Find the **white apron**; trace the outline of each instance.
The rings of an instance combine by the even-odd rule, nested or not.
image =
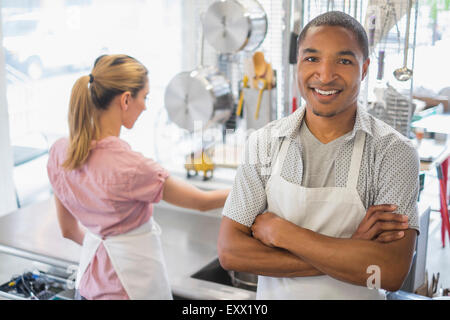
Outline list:
[[[81,279],[89,264],[92,260],[100,244],[103,243],[116,273],[129,298],[133,300],[145,300],[149,299],[160,300],[164,299],[167,300],[173,299],[164,260],[160,238],[161,230],[158,224],[152,218],[141,226],[126,233],[104,239],[87,230],[83,243],[81,255],[76,282],[76,288],[78,289]]]
[[[280,151],[274,164],[271,176],[268,181],[266,187],[268,210],[297,225],[328,236],[342,238],[349,238],[356,230],[366,213],[356,188],[365,140],[365,134],[359,130],[356,135],[346,187],[306,188],[289,182],[282,178],[280,174],[291,141],[287,139],[282,143]],[[384,290],[371,289],[337,280],[327,275],[319,276],[287,278],[275,278],[263,276],[258,276],[257,299],[278,299],[282,300],[295,299],[385,299]]]

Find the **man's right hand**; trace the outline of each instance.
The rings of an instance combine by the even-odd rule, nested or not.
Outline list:
[[[373,240],[384,243],[398,240],[404,237],[404,231],[409,228],[407,215],[393,213],[398,207],[394,205],[376,205],[369,207],[364,218],[351,238],[353,239],[368,240]]]

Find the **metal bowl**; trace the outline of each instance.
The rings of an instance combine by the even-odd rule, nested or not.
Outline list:
[[[248,290],[256,291],[258,279],[258,276],[254,274],[242,272],[232,271],[227,271],[230,276],[232,284],[235,287]]]

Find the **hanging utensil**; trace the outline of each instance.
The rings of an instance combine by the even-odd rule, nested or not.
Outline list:
[[[385,51],[386,47],[387,37],[389,33],[388,27],[388,23],[390,26],[391,13],[393,9],[391,3],[387,0],[386,6],[383,6],[383,8],[386,8],[386,13],[384,16],[383,20],[384,20],[380,33],[379,39],[380,43],[384,39],[382,47],[382,50]],[[395,16],[394,18],[395,24],[397,23]]]
[[[379,50],[378,55],[378,62],[377,75],[376,79],[378,80],[382,80],[384,76],[384,65],[385,51],[383,50]]]
[[[253,87],[256,89],[258,88],[259,84],[258,80],[266,75],[267,66],[263,52],[257,51],[259,52],[255,52],[252,58],[253,59],[254,71]]]
[[[377,75],[376,79],[378,80],[382,80],[384,76],[384,61],[386,48],[387,36],[389,32],[387,29],[387,26],[391,17],[391,12],[394,10],[389,0],[387,0],[387,3],[385,7],[386,9],[386,14],[384,18],[384,22],[380,32],[380,42],[384,39],[381,50],[380,48],[378,54],[378,62]],[[395,17],[395,23],[397,24],[396,19]],[[393,12],[394,16],[395,16],[395,12]],[[386,36],[385,34],[386,31]]]
[[[393,25],[395,26],[397,37],[398,50],[400,50],[401,44],[400,36],[400,32],[398,26],[398,21],[395,6],[390,0],[386,0],[386,3],[380,6],[382,13],[381,11],[380,17],[380,21],[384,21],[380,32],[376,42],[380,42],[384,37],[385,41],[383,45],[385,50],[387,38]]]
[[[400,31],[398,25],[398,21],[395,6],[395,4],[393,4],[389,1],[391,0],[387,0],[387,3],[390,8],[392,11],[394,19],[396,30],[397,36],[398,50],[400,50],[401,43],[400,40],[401,36],[400,35]]]
[[[402,68],[399,68],[395,70],[393,74],[394,74],[395,78],[400,81],[406,81],[410,79],[413,75],[413,71],[412,70],[407,68],[407,60],[409,45],[409,41],[410,19],[412,3],[412,0],[408,0],[407,17],[407,21],[405,38],[404,59],[404,64]]]
[[[255,75],[256,77],[260,77],[264,75],[266,70],[266,64],[265,60],[264,53],[260,51],[256,52],[255,52],[253,56],[254,69]]]
[[[369,30],[368,35],[369,47],[372,49],[374,45],[375,41],[376,22],[376,17],[377,16],[373,15],[369,18]]]
[[[240,97],[237,110],[236,113],[237,116],[240,116],[242,111],[244,96],[244,88],[247,88],[248,86],[248,77],[246,74],[243,79],[243,86],[242,88]]]
[[[263,91],[266,89],[267,89],[267,80],[265,79],[262,79],[258,80],[258,82],[259,90],[257,104],[255,115],[255,120],[257,120],[259,116],[259,111],[262,98]]]
[[[195,130],[195,121],[200,121],[205,127],[213,123],[218,123],[223,124],[228,120],[232,112],[233,98],[231,87],[229,81],[214,67],[201,66],[191,72],[182,72],[178,74],[171,80],[166,88],[164,99],[169,119],[180,127],[192,132]]]

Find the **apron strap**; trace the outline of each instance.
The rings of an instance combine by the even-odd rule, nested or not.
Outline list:
[[[365,139],[366,136],[364,132],[358,131],[355,138],[354,143],[351,161],[347,181],[347,188],[356,189],[359,176],[360,167],[362,159],[363,151],[364,151]]]

